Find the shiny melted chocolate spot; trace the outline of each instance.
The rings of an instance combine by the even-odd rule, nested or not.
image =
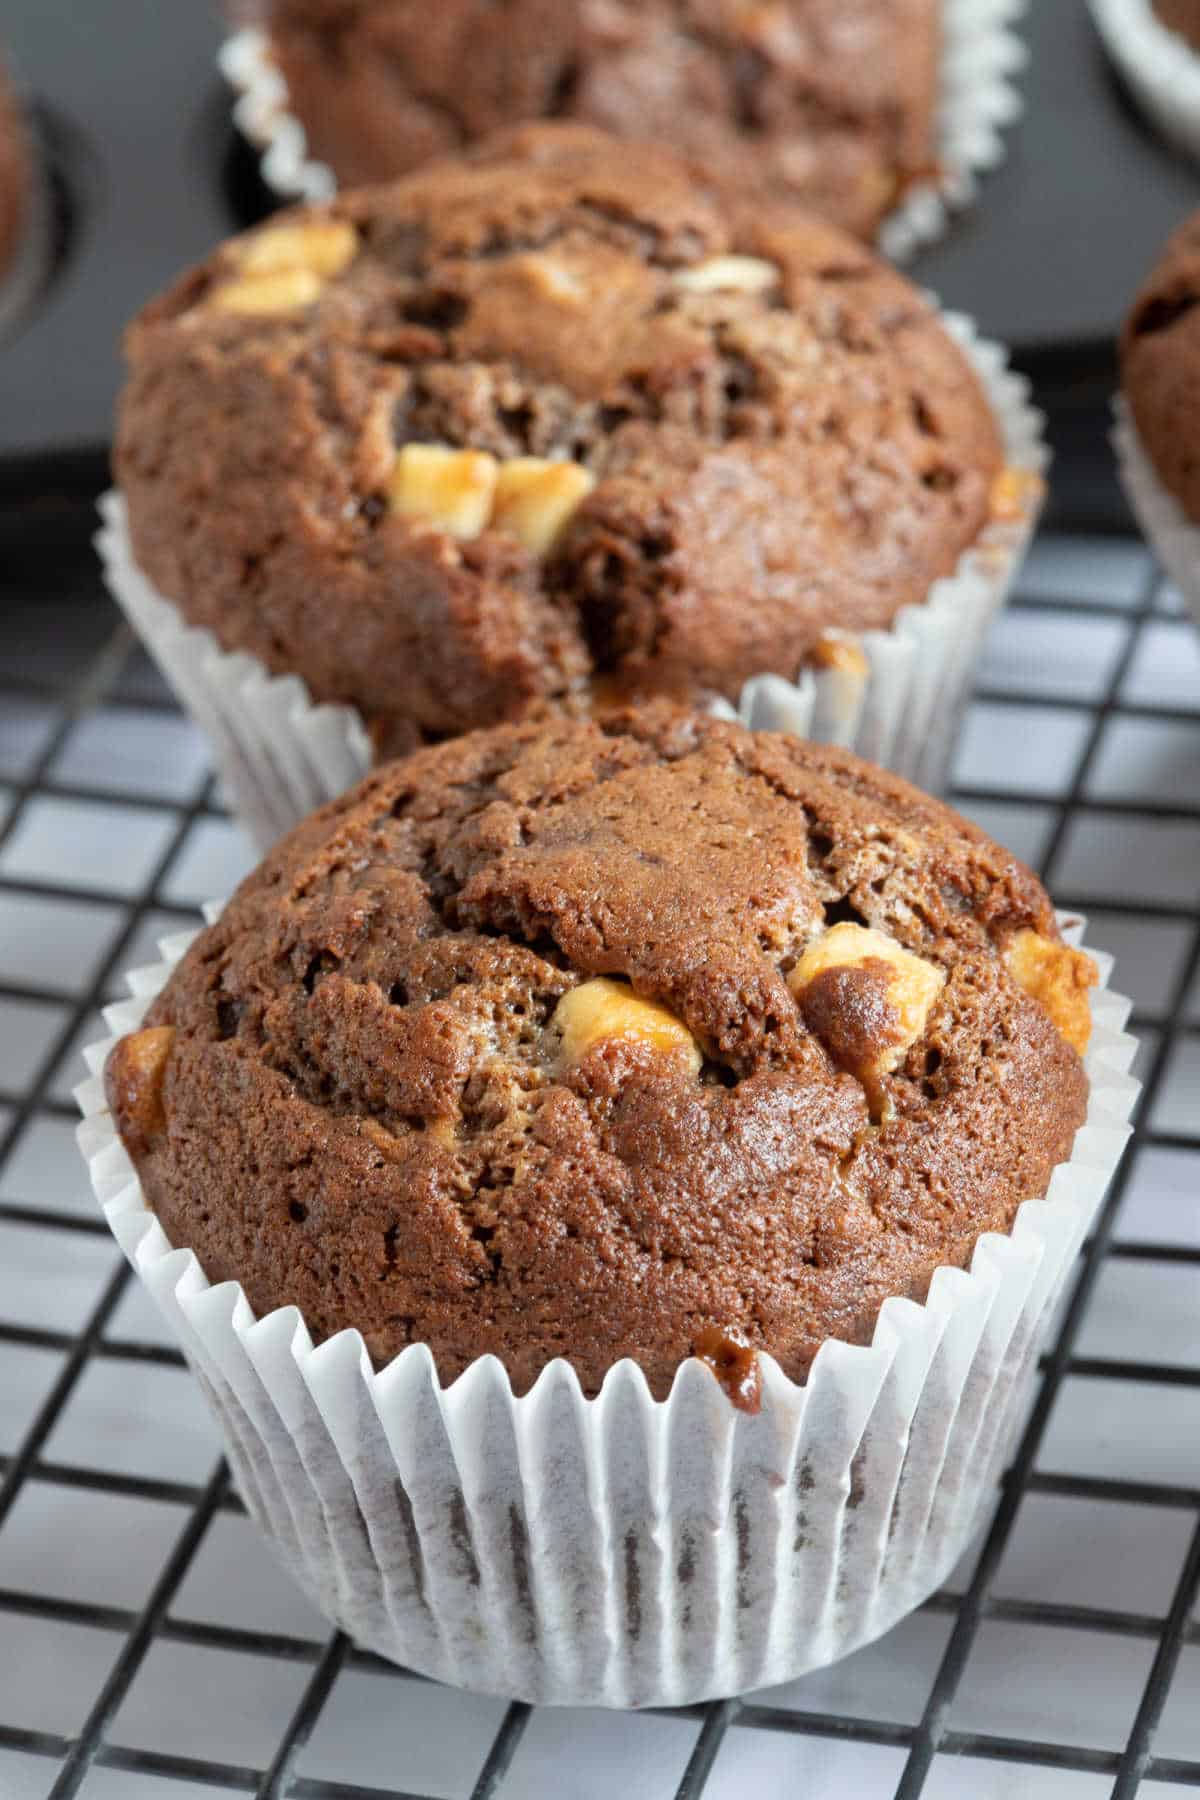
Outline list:
[[[733,1405],[748,1414],[757,1414],[762,1403],[761,1373],[756,1350],[730,1331],[717,1326],[709,1326],[701,1333],[695,1343],[694,1354],[709,1366]]]
[[[823,1043],[835,1062],[862,1081],[876,1070],[889,1048],[900,1041],[902,1032],[900,1016],[888,993],[893,971],[880,959],[868,959],[863,963],[825,968],[802,989],[800,1006],[806,1025]]]

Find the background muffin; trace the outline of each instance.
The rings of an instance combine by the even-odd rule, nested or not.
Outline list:
[[[615,688],[736,695],[749,676],[772,670],[788,678],[827,653],[827,634],[885,627],[954,567],[1007,501],[998,423],[964,355],[918,290],[832,227],[791,212],[747,222],[706,190],[666,151],[628,149],[583,129],[536,127],[470,157],[285,218],[225,246],[134,322],[115,454],[138,563],[156,587],[227,649],[250,650],[270,671],[301,674],[317,701],[351,702],[390,747],[554,705],[584,709]]]
[[[1124,325],[1120,344],[1122,386],[1140,439],[1162,483],[1192,521],[1200,521],[1200,216],[1197,212],[1173,234],[1139,292]]]
[[[740,1346],[768,1350],[788,1376],[802,1380],[826,1337],[866,1343],[888,1295],[924,1298],[935,1267],[966,1263],[981,1232],[1007,1229],[1022,1199],[1044,1192],[1085,1115],[1090,959],[1062,945],[1047,897],[1031,873],[951,811],[848,755],[654,707],[603,723],[532,724],[470,735],[392,766],[286,839],[189,952],[146,1021],[109,1059],[108,1090],[117,1125],[170,1240],[194,1248],[211,1280],[239,1280],[258,1314],[295,1303],[318,1339],[357,1326],[380,1365],[411,1343],[427,1343],[445,1380],[494,1352],[521,1393],[554,1357],[568,1358],[589,1393],[622,1356],[635,1360],[660,1398],[689,1354],[707,1355],[737,1385],[753,1380]]]
[[[1197,212],[1173,234],[1136,297],[1123,328],[1120,345],[1122,395],[1114,437],[1124,487],[1144,532],[1200,621],[1200,216]]]
[[[525,0],[499,9],[453,0],[435,12],[415,0],[270,0],[262,21],[311,152],[330,165],[342,186],[388,179],[508,124],[549,116],[582,120],[633,138],[660,140],[701,161],[713,177],[802,203],[862,236],[872,237],[907,185],[934,172],[941,3],[937,0],[795,0],[759,6],[712,0]]]
[[[6,273],[17,254],[28,212],[31,174],[26,126],[3,64],[0,60],[0,279]]]

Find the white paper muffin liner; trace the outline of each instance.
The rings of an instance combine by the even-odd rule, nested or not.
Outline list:
[[[1200,57],[1182,37],[1168,30],[1155,16],[1150,0],[1090,0],[1092,19],[1110,57],[1144,113],[1169,141],[1193,157],[1200,157]]]
[[[1048,461],[1041,414],[1029,403],[1029,383],[1009,369],[1003,348],[980,339],[967,317],[946,312],[942,321],[970,358],[987,392],[1003,439],[1006,464],[1024,478],[1015,517],[990,521],[952,575],[933,583],[925,602],[905,608],[888,627],[856,638],[866,658],[863,673],[805,668],[795,683],[771,674],[747,682],[736,709],[722,703],[718,710],[757,729],[782,730],[849,747],[936,792],[943,788],[983,635],[1015,578],[1037,520],[1043,498],[1040,479]],[[123,499],[111,492],[98,503],[103,523],[96,539],[108,587],[183,703],[203,728],[237,812],[259,847],[266,848],[315,806],[342,793],[368,770],[372,749],[363,720],[352,707],[316,704],[299,676],[274,676],[251,654],[225,652],[210,631],[189,626],[176,606],[154,590],[133,560]]]
[[[1093,994],[1087,1119],[1044,1197],[1021,1204],[1010,1235],[983,1235],[968,1269],[939,1268],[923,1305],[895,1297],[884,1303],[870,1347],[825,1341],[802,1387],[764,1356],[761,1412],[736,1411],[703,1363],[686,1360],[666,1401],[655,1402],[637,1365],[621,1361],[589,1400],[565,1360],[550,1364],[527,1395],[515,1399],[500,1361],[484,1356],[443,1389],[427,1348],[413,1345],[376,1373],[357,1331],[345,1330],[316,1349],[295,1306],[256,1319],[239,1283],[210,1286],[192,1250],[172,1247],[150,1210],[106,1108],[100,1074],[113,1038],[87,1052],[94,1076],[79,1089],[81,1145],[110,1228],[171,1325],[216,1414],[245,1504],[303,1590],[360,1644],[442,1681],[545,1704],[677,1705],[790,1680],[878,1636],[944,1582],[996,1488],[1050,1318],[1122,1149],[1138,1084],[1127,1074],[1135,1043],[1122,1029],[1129,1002],[1100,989]],[[133,1031],[194,933],[163,941],[164,963],[129,976],[135,999],[106,1009],[113,1033]],[[1078,943],[1083,920],[1063,922]],[[1112,958],[1097,956],[1106,983]]]
[[[1199,628],[1200,624],[1200,526],[1189,519],[1174,496],[1165,488],[1140,441],[1126,400],[1120,395],[1114,401],[1114,426],[1111,434],[1123,489],[1145,538],[1186,601]]]
[[[46,160],[47,148],[36,116],[27,108],[22,112],[28,156],[28,180],[19,235],[11,256],[0,271],[0,343],[17,333],[29,318],[42,291],[49,283],[53,269],[54,238],[51,182]]]
[[[943,0],[943,37],[936,124],[940,177],[912,186],[879,229],[878,246],[893,261],[906,261],[919,249],[943,236],[954,214],[974,201],[980,175],[1000,164],[1004,155],[1003,130],[1019,117],[1023,105],[1015,80],[1028,58],[1015,26],[1026,9],[1026,0]],[[235,93],[234,120],[240,131],[261,153],[261,173],[266,184],[282,201],[326,200],[336,191],[336,177],[328,165],[308,156],[305,129],[289,111],[286,81],[272,57],[269,36],[258,27],[241,29],[226,40],[219,53],[219,67]]]

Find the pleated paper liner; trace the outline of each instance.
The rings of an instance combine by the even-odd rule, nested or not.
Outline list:
[[[943,789],[984,633],[1013,584],[1043,504],[1041,477],[1048,461],[1043,417],[1030,403],[1028,382],[1008,368],[1005,350],[979,338],[970,320],[949,312],[942,321],[968,355],[986,389],[1001,433],[1007,465],[1016,475],[1013,515],[991,520],[951,575],[934,583],[923,603],[905,608],[888,629],[868,632],[856,640],[865,655],[861,672],[806,668],[794,682],[769,674],[746,683],[736,709],[719,709],[755,728],[783,730],[846,746],[935,792]],[[134,562],[121,495],[113,492],[100,501],[102,526],[96,538],[107,585],[183,704],[204,730],[236,810],[261,850],[318,805],[342,793],[368,770],[372,752],[363,719],[351,707],[316,704],[299,676],[273,676],[256,657],[223,650],[209,631],[189,626],[178,608],[153,588]]]
[[[1028,57],[1017,28],[1026,0],[943,0],[941,57],[936,121],[939,174],[909,188],[879,229],[878,246],[892,261],[903,262],[944,235],[956,213],[975,201],[980,176],[1002,163],[1005,153],[1004,132],[1024,110],[1017,79]],[[328,199],[337,189],[336,177],[327,164],[309,156],[304,126],[289,112],[287,83],[272,56],[269,36],[260,29],[246,28],[227,38],[219,54],[219,67],[235,93],[234,120],[241,132],[261,153],[261,172],[266,185],[284,202]]]
[[[1041,1341],[1125,1142],[1135,1095],[1125,999],[1097,990],[1086,1066],[1091,1085],[1086,1121],[1043,1198],[1024,1202],[1008,1235],[983,1235],[967,1269],[939,1268],[924,1303],[888,1299],[869,1347],[826,1341],[802,1387],[763,1357],[763,1406],[756,1416],[735,1410],[704,1364],[689,1358],[660,1403],[633,1362],[618,1363],[589,1400],[565,1360],[550,1364],[527,1395],[515,1399],[501,1363],[485,1356],[443,1388],[426,1347],[413,1345],[376,1373],[357,1331],[345,1330],[316,1349],[294,1306],[257,1320],[236,1281],[211,1287],[191,1249],[171,1246],[147,1204],[105,1107],[100,1074],[112,1040],[92,1048],[80,1136],[97,1196],[116,1238],[165,1315],[211,1403],[246,1506],[302,1589],[358,1644],[452,1684],[542,1704],[677,1705],[790,1680],[880,1635],[945,1581],[992,1498],[1034,1376]],[[129,977],[135,998],[106,1012],[114,1033],[135,1029],[191,937],[165,941],[167,962]]]
[[[1167,30],[1154,14],[1151,0],[1090,0],[1092,19],[1110,57],[1144,113],[1166,139],[1192,157],[1200,158],[1200,57],[1180,35]]]
[[[1143,534],[1183,597],[1200,628],[1200,526],[1190,520],[1172,494],[1165,488],[1140,442],[1127,402],[1120,396],[1115,400],[1112,438],[1122,485]]]

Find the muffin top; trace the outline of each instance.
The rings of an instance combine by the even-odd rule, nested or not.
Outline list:
[[[17,249],[28,205],[30,173],[28,146],[25,123],[2,62],[0,58],[0,276],[5,272]]]
[[[1122,387],[1140,440],[1161,481],[1192,520],[1200,520],[1200,218],[1197,211],[1170,237],[1159,259],[1139,291],[1125,323],[1120,346]]]
[[[1161,24],[1181,37],[1194,48],[1200,49],[1200,0],[1152,0],[1152,9]]]
[[[849,753],[723,723],[661,703],[594,721],[547,719],[473,733],[384,767],[285,838],[185,955],[138,1031],[110,1053],[106,1083],[117,1126],[170,1241],[195,1250],[210,1280],[239,1279],[257,1313],[295,1302],[317,1339],[355,1325],[380,1365],[410,1343],[428,1343],[444,1380],[493,1351],[523,1392],[552,1357],[567,1357],[590,1393],[617,1359],[634,1357],[659,1396],[689,1353],[705,1355],[741,1402],[754,1405],[758,1348],[801,1379],[826,1336],[867,1342],[886,1296],[922,1297],[938,1264],[965,1264],[980,1232],[1008,1227],[1021,1200],[1044,1192],[1085,1114],[1090,959],[1061,944],[1049,900],[1033,874],[952,811]]]
[[[912,181],[934,174],[936,105],[941,44],[940,0],[778,0],[749,6],[742,0],[513,0],[499,9],[468,0],[443,0],[434,14],[421,0],[264,0],[264,22],[287,87],[289,107],[303,122],[311,151],[332,165],[342,186],[388,179],[504,126],[542,116],[590,122],[626,137],[664,141],[700,161],[715,180],[796,201],[869,239]]]
[[[582,127],[535,126],[481,152],[318,209],[298,209],[226,245],[147,309],[132,326],[116,458],[139,562],[160,590],[231,649],[249,649],[275,671],[300,673],[318,700],[353,702],[396,748],[554,704],[585,710],[601,690],[737,694],[746,677],[771,669],[792,679],[829,630],[884,626],[951,569],[988,520],[1002,453],[985,393],[928,301],[880,260],[827,225],[793,214],[741,222],[667,151],[630,147]]]

